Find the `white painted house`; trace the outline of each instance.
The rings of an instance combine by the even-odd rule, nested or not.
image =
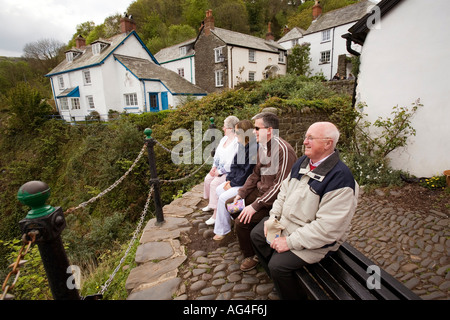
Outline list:
[[[135,26],[131,19],[122,18],[121,23],[122,33],[105,40],[98,40],[86,46],[83,37],[77,37],[77,47],[66,51],[66,59],[45,76],[50,79],[56,106],[61,116],[67,121],[74,121],[83,120],[94,111],[100,115],[102,119],[107,119],[110,111],[133,113],[154,112],[174,108],[184,101],[183,96],[204,97],[206,92],[173,72],[161,67],[134,30]]]
[[[291,48],[293,43],[310,43],[310,66],[312,75],[316,75],[322,73],[325,78],[330,80],[339,72],[339,76],[347,78],[351,72],[351,65],[346,58],[351,56],[347,50],[346,41],[342,37],[354,23],[363,17],[374,4],[368,0],[362,0],[355,4],[331,11],[322,14],[322,8],[318,0],[312,8],[313,21],[305,32],[296,32],[297,37],[290,37],[288,42],[281,38],[278,42],[287,49]],[[359,52],[361,46],[357,45],[353,45],[353,50]]]
[[[392,107],[397,105],[409,108],[418,97],[423,105],[416,113],[411,122],[417,134],[408,138],[407,147],[392,152],[389,156],[392,168],[404,170],[417,177],[430,177],[436,175],[442,175],[444,170],[450,170],[450,92],[449,88],[450,62],[450,37],[448,31],[448,15],[450,11],[450,1],[446,0],[425,1],[421,0],[382,0],[378,5],[380,15],[378,27],[371,27],[376,14],[368,15],[362,19],[349,30],[351,40],[362,46],[360,71],[356,93],[357,102],[364,102],[368,106],[364,111],[368,116],[368,120],[373,123],[378,117],[391,117]]]
[[[184,78],[195,85],[195,53],[194,46],[196,38],[189,40],[170,47],[165,48],[156,53],[155,57],[160,64],[162,66],[177,73]]]

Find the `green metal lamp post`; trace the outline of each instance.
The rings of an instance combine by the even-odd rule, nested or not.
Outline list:
[[[54,207],[45,204],[50,195],[50,188],[46,183],[39,181],[30,181],[21,186],[17,195],[18,200],[31,208],[26,217],[18,223],[24,235],[28,238],[31,231],[37,233],[36,240],[39,250],[46,272],[52,294],[55,300],[79,300],[80,297],[76,288],[69,288],[67,279],[73,275],[68,273],[69,262],[65,252],[61,238],[61,233],[66,226],[66,222],[61,207]]]

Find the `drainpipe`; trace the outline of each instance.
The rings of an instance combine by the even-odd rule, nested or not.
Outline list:
[[[358,58],[361,54],[353,49],[351,47],[352,42],[351,35],[352,34],[348,33],[341,36],[345,39],[346,39],[346,48],[349,53],[355,56],[358,56]],[[356,90],[358,79],[358,74],[353,75],[355,76],[353,92],[352,99],[352,107],[354,108],[356,104]]]
[[[144,102],[144,112],[147,112],[147,107],[146,92],[145,80],[142,80],[143,86],[144,91],[143,89]]]
[[[333,34],[332,43],[331,58],[330,56],[331,60],[331,70],[330,79],[333,79],[333,68],[334,52],[334,44],[335,32],[335,28],[333,28]]]

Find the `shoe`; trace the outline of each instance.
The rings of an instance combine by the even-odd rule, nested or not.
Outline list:
[[[206,212],[213,211],[213,209],[208,206],[205,207],[201,209],[203,210],[201,211]]]
[[[258,262],[253,259],[253,257],[248,257],[244,259],[240,266],[240,269],[245,272],[253,269],[257,266]]]
[[[212,218],[210,218],[207,220],[205,222],[206,225],[214,225],[215,223],[215,219],[211,217]]]
[[[214,239],[212,240],[219,241],[223,240],[226,236],[227,235],[216,235],[212,238]]]

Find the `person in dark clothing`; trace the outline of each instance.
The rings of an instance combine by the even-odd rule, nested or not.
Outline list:
[[[235,220],[235,229],[244,258],[240,267],[242,271],[249,271],[256,267],[258,262],[254,259],[255,254],[250,237],[250,232],[264,217],[268,216],[273,203],[275,201],[283,180],[288,176],[293,165],[297,158],[295,152],[290,144],[278,136],[279,122],[278,118],[275,114],[268,112],[257,114],[253,119],[255,123],[254,133],[258,142],[258,152],[257,163],[253,170],[252,174],[248,177],[244,185],[238,191],[235,201],[241,199],[245,199],[246,206]]]
[[[235,127],[235,131],[238,142],[238,150],[231,165],[230,170],[226,178],[226,181],[217,187],[216,190],[218,197],[218,201],[214,231],[215,235],[212,239],[219,241],[223,239],[231,230],[231,217],[226,209],[225,205],[228,199],[235,197],[239,189],[245,182],[248,177],[252,172],[256,164],[256,158],[257,146],[255,137],[253,133],[253,123],[249,120],[242,120],[237,123]]]

